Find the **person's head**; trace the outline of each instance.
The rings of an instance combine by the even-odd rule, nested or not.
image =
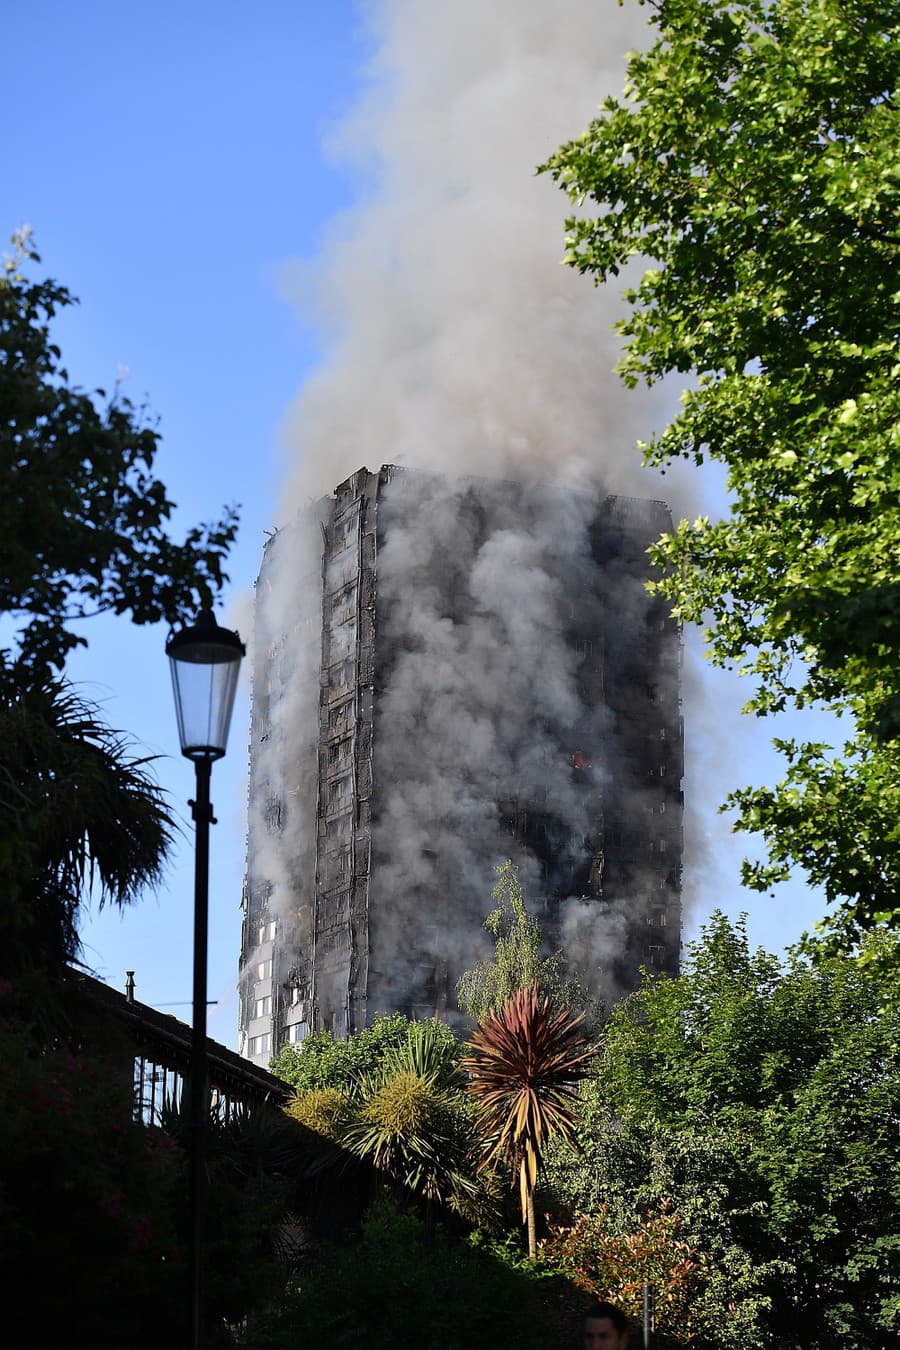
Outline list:
[[[615,1305],[605,1302],[598,1302],[588,1308],[585,1314],[583,1337],[583,1350],[626,1350],[628,1343],[628,1324],[625,1316]]]

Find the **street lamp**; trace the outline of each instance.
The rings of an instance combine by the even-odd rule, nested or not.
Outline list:
[[[215,823],[210,798],[211,763],[225,754],[240,665],[245,649],[237,633],[217,626],[211,609],[203,609],[194,625],[172,635],[167,644],[182,754],[194,761],[196,776],[196,799],[190,802],[195,828],[195,863],[193,1017],[190,1088],[191,1258],[191,1349],[201,1350],[203,1291],[203,1248],[206,1190],[206,1143],[209,1109],[209,1095],[206,1035],[209,825]]]

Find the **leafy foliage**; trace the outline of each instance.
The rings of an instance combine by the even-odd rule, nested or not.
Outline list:
[[[325,1087],[296,1092],[284,1109],[288,1115],[306,1128],[328,1139],[335,1141],[339,1139],[350,1112],[350,1103],[346,1095],[336,1088]]]
[[[110,1018],[105,1002],[98,1007],[80,993],[80,980],[69,981],[53,1044],[25,1014],[60,983],[41,971],[0,987],[0,1256],[10,1292],[4,1314],[6,1336],[43,1345],[71,1336],[72,1324],[87,1327],[96,1350],[150,1350],[161,1343],[183,1346],[189,1295],[189,1111],[169,1106],[161,1128],[134,1120],[134,1043]],[[208,1261],[206,1297],[211,1345],[234,1344],[224,1333],[277,1294],[289,1274],[283,1238],[286,1223],[299,1211],[317,1227],[322,1197],[310,1194],[311,1164],[322,1151],[322,1143],[274,1108],[258,1107],[249,1115],[210,1121],[207,1156],[210,1175],[206,1225]],[[327,1201],[353,1221],[332,1181]]]
[[[467,1091],[474,1100],[478,1122],[483,1135],[483,1166],[501,1158],[518,1173],[523,1222],[528,1224],[529,1255],[535,1256],[534,1190],[546,1141],[555,1134],[567,1141],[573,1137],[575,1122],[573,1107],[578,1081],[591,1052],[581,1031],[582,1017],[556,1005],[534,985],[527,989],[518,989],[498,1012],[492,1012],[472,1035],[462,1065],[469,1076]]]
[[[147,1350],[161,1338],[177,1343],[187,1291],[186,1248],[178,1225],[177,1200],[184,1165],[179,1150],[162,1133],[135,1126],[132,1120],[132,1081],[119,1071],[131,1061],[90,1056],[63,1044],[45,1048],[36,1029],[17,1010],[25,990],[4,986],[0,1038],[0,1255],[9,1292],[4,1316],[5,1332],[13,1341],[35,1339],[45,1344],[70,1335],[73,1324],[90,1327],[92,1342],[99,1350],[115,1350],[124,1344]],[[135,1314],[135,1305],[159,1309],[153,1329]],[[38,997],[41,988],[32,981],[27,993]]]
[[[458,1072],[460,1046],[446,1027],[435,1019],[417,1023],[399,1014],[384,1018],[341,1043],[322,1033],[305,1041],[293,1061],[302,1084],[314,1081],[322,1086],[300,1086],[286,1109],[289,1115],[339,1145],[347,1154],[371,1165],[389,1181],[428,1203],[445,1203],[471,1217],[486,1217],[491,1209],[489,1193],[474,1180],[470,1161],[475,1145],[473,1127]]]
[[[654,1323],[657,1335],[672,1339],[677,1344],[691,1344],[694,1340],[696,1295],[706,1281],[706,1258],[681,1237],[682,1219],[667,1206],[660,1212],[641,1219],[630,1233],[618,1233],[610,1222],[606,1206],[591,1214],[580,1214],[570,1227],[557,1228],[540,1246],[541,1258],[566,1271],[576,1286],[597,1300],[610,1301],[635,1320],[642,1318],[645,1283],[653,1290]]]
[[[642,1218],[673,1208],[681,1220],[680,1237],[707,1258],[707,1281],[693,1300],[699,1343],[719,1347],[866,1346],[887,1341],[900,1330],[900,1282],[897,1278],[900,1143],[895,1126],[900,1110],[900,1010],[884,999],[865,957],[825,956],[811,966],[795,955],[784,961],[749,947],[745,928],[716,915],[691,948],[680,979],[654,979],[614,1009],[594,1079],[583,1089],[578,1156],[550,1154],[547,1198],[560,1197],[575,1215],[605,1206],[613,1233],[626,1236]],[[883,947],[881,960],[897,960],[893,941],[884,936],[870,941]]]
[[[516,866],[510,859],[496,867],[497,881],[492,891],[495,907],[486,917],[483,925],[495,940],[494,957],[488,962],[480,961],[460,978],[457,987],[458,1003],[476,1023],[482,1022],[494,1009],[499,1008],[519,989],[526,988],[535,983],[569,1006],[584,1008],[589,997],[576,981],[563,978],[562,956],[559,951],[550,956],[542,955],[544,940],[539,921],[527,909]]]
[[[755,1170],[748,1166],[746,1142],[740,1131],[676,1129],[646,1123],[637,1117],[624,1120],[612,1111],[602,1072],[583,1086],[576,1152],[548,1147],[541,1203],[576,1226],[582,1216],[603,1213],[605,1230],[623,1259],[622,1278],[628,1278],[627,1247],[621,1245],[660,1216],[677,1212],[680,1225],[678,1236],[697,1256],[703,1275],[692,1286],[690,1331],[697,1345],[722,1350],[750,1350],[769,1346],[768,1318],[773,1305],[783,1301],[794,1268],[778,1255],[765,1229],[766,1189]]]
[[[173,506],[152,470],[159,435],[127,400],[116,395],[106,403],[72,386],[49,332],[56,313],[75,302],[67,290],[53,281],[30,282],[23,273],[27,263],[40,262],[27,231],[19,231],[0,278],[0,605],[8,623],[0,656],[0,918],[7,975],[42,965],[57,969],[76,956],[78,909],[94,885],[101,901],[124,905],[158,880],[174,826],[145,759],[132,757],[126,737],[102,724],[97,708],[64,682],[66,655],[86,641],[71,624],[103,610],[129,615],[138,623],[187,618],[227,580],[222,565],[237,528],[233,510],[216,525],[191,529],[181,545],[166,533]]]
[[[402,1012],[376,1016],[373,1024],[344,1039],[337,1039],[325,1029],[313,1033],[297,1045],[284,1045],[270,1064],[271,1071],[302,1092],[320,1088],[334,1088],[349,1094],[360,1078],[378,1071],[385,1056],[407,1047],[411,1022]],[[436,1019],[428,1019],[415,1025],[430,1028],[445,1060],[445,1071],[451,1074],[463,1050],[446,1024]]]
[[[455,1045],[448,1056],[448,1046],[431,1024],[412,1022],[409,1028],[406,1044],[386,1055],[376,1072],[359,1079],[357,1117],[345,1128],[341,1141],[352,1154],[369,1161],[404,1188],[425,1199],[465,1206],[476,1198],[478,1189],[467,1166],[474,1147],[474,1135],[457,1076]]]
[[[677,418],[645,450],[650,463],[716,458],[727,467],[732,506],[727,519],[685,521],[654,550],[666,573],[659,585],[681,619],[706,624],[710,656],[755,678],[748,709],[758,715],[819,701],[846,712],[856,729],[838,761],[822,746],[785,747],[790,770],[775,788],[736,793],[741,828],[761,831],[771,847],[771,865],[744,869],[747,883],[765,889],[796,862],[826,891],[836,938],[851,945],[875,922],[899,924],[900,690],[900,482],[897,306],[900,22],[892,0],[744,0],[724,7],[713,0],[667,0],[653,9],[656,42],[630,59],[625,96],[608,100],[582,137],[560,148],[545,165],[580,210],[567,221],[567,262],[599,283],[614,278],[629,261],[645,259],[643,277],[624,293],[631,310],[619,326],[628,346],[620,368],[628,385],[689,371],[695,377]]]
[[[69,291],[53,281],[30,282],[20,270],[27,261],[40,262],[26,230],[14,236],[15,253],[0,276],[0,494],[0,611],[26,624],[18,630],[16,650],[3,652],[3,677],[15,690],[43,684],[51,671],[61,672],[67,653],[86,642],[69,625],[98,612],[129,613],[136,624],[192,618],[202,603],[207,605],[226,579],[222,562],[236,533],[236,513],[232,508],[215,524],[190,528],[183,544],[176,543],[165,530],[174,506],[151,470],[160,437],[128,400],[117,394],[100,407],[92,396],[71,385],[58,348],[50,341],[49,328],[58,311],[75,303]]]
[[[205,1296],[210,1327],[219,1325],[219,1344],[233,1345],[232,1337],[221,1338],[224,1327],[234,1327],[277,1296],[289,1275],[294,1253],[290,1232],[296,1216],[314,1211],[318,1199],[306,1194],[323,1170],[320,1157],[328,1150],[321,1141],[275,1107],[263,1103],[246,1112],[237,1112],[226,1121],[211,1115],[207,1139],[208,1194],[206,1200],[205,1243],[207,1255]],[[185,1101],[163,1113],[165,1133],[176,1143],[186,1163],[189,1155],[191,1120]],[[181,1178],[176,1213],[187,1250],[190,1216],[187,1204],[189,1178],[186,1167]]]
[[[298,1345],[314,1345],[319,1350],[347,1350],[363,1341],[370,1350],[394,1350],[402,1345],[427,1350],[492,1350],[499,1345],[514,1345],[522,1350],[561,1350],[570,1344],[577,1313],[566,1308],[568,1323],[560,1336],[554,1314],[568,1292],[564,1283],[544,1277],[508,1249],[476,1235],[466,1243],[439,1230],[429,1244],[421,1220],[386,1196],[366,1215],[359,1243],[322,1249],[302,1266],[279,1304],[252,1324],[249,1342],[256,1350],[281,1350]]]
[[[144,888],[157,884],[173,829],[170,813],[144,759],[131,757],[127,738],[102,723],[95,706],[64,684],[51,682],[0,704],[0,736],[4,749],[0,772],[0,883],[4,892],[0,912],[6,975],[38,966],[59,969],[78,953],[77,918],[83,898],[94,886],[101,901],[123,905],[134,900]]]

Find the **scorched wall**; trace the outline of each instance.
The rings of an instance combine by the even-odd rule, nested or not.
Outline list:
[[[250,768],[250,818],[240,974],[242,1052],[259,1062],[320,1026],[342,1036],[392,1009],[462,1023],[454,998],[458,975],[490,950],[482,926],[498,861],[513,857],[549,941],[594,993],[609,1000],[637,985],[640,965],[675,972],[679,959],[682,828],[682,743],[679,634],[663,603],[647,594],[647,545],[672,525],[664,503],[483,480],[455,480],[384,466],[379,472],[359,471],[267,544],[257,585]]]

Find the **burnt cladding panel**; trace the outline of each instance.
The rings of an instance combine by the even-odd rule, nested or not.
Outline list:
[[[314,1023],[341,1035],[358,1029],[365,1021],[368,953],[368,891],[369,859],[367,812],[371,783],[371,691],[374,635],[372,617],[376,476],[362,469],[336,488],[333,520],[324,537],[322,649],[319,719],[319,765],[316,881]]]
[[[646,548],[672,525],[665,504],[615,497],[605,502],[598,518],[594,547],[604,573],[606,608],[604,627],[605,698],[611,715],[609,750],[609,785],[605,815],[605,899],[629,915],[617,972],[624,988],[636,986],[639,965],[675,972],[679,960],[681,911],[680,890],[682,839],[682,730],[680,688],[681,634],[664,601],[647,593],[646,584],[653,574]]]

